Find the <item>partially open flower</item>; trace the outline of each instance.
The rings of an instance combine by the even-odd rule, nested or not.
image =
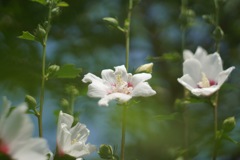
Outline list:
[[[124,65],[119,66],[115,67],[115,71],[108,69],[103,70],[101,74],[102,78],[102,79],[90,73],[86,74],[82,80],[85,84],[86,83],[90,82],[91,83],[88,87],[88,96],[92,97],[101,98],[99,102],[97,103],[101,106],[108,106],[109,101],[117,99],[119,103],[123,103],[128,101],[133,97],[134,97],[140,96],[145,97],[151,96],[157,93],[150,87],[150,86],[146,80],[148,80],[151,78],[151,74],[145,73],[141,73],[133,75],[131,73],[127,73],[127,71]]]
[[[57,142],[58,156],[62,156],[66,154],[76,158],[80,159],[84,156],[89,154],[95,151],[96,147],[90,144],[86,144],[87,139],[90,133],[90,132],[86,127],[84,124],[77,123],[76,125],[72,127],[73,119],[74,121],[73,116],[70,115],[62,112],[61,110],[59,114],[57,133]]]
[[[5,155],[11,159],[18,160],[45,160],[47,159],[47,155],[49,151],[46,140],[45,139],[39,138],[34,138],[32,137],[33,131],[33,124],[31,121],[30,117],[25,113],[27,109],[27,105],[23,104],[17,107],[9,114],[10,110],[10,102],[5,99],[4,98],[4,102],[2,114],[0,116],[0,155]]]
[[[186,88],[191,91],[191,93],[197,96],[209,96],[219,90],[222,85],[227,79],[230,74],[235,67],[231,67],[226,70],[223,70],[222,60],[220,56],[217,52],[208,55],[206,51],[202,48],[198,47],[195,54],[188,50],[185,50],[183,54],[184,58],[183,69],[183,76],[180,78],[178,78],[178,82],[180,83]]]

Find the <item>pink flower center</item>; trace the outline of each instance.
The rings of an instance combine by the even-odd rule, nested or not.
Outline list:
[[[9,152],[9,146],[8,148],[7,144],[5,144],[0,138],[0,153],[7,155]]]
[[[118,93],[131,94],[133,89],[133,84],[131,82],[127,82],[122,79],[121,75],[116,75],[116,81],[115,83],[111,85],[111,91],[110,89],[109,94],[114,93]]]
[[[200,88],[207,88],[212,86],[217,85],[217,82],[213,80],[209,80],[204,72],[203,74],[202,72],[202,78],[200,82],[198,82],[197,87]]]

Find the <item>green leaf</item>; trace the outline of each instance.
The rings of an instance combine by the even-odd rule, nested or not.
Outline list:
[[[159,120],[173,120],[177,118],[175,117],[177,117],[179,113],[176,112],[168,115],[158,115],[154,118],[157,118]]]
[[[69,4],[63,1],[60,2],[56,5],[59,7],[68,7],[69,5]]]
[[[18,38],[27,40],[34,41],[36,40],[36,37],[27,31],[23,31],[21,36],[18,36]]]
[[[56,77],[59,78],[74,78],[78,77],[82,70],[83,69],[78,68],[74,68],[76,67],[72,64],[67,64],[61,67],[60,68],[56,73]]]
[[[31,0],[31,1],[39,3],[43,5],[46,5],[47,4],[46,0]]]

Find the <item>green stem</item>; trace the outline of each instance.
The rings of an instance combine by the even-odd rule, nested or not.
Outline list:
[[[125,21],[125,30],[126,46],[126,51],[125,66],[127,71],[128,71],[129,65],[129,58],[130,42],[130,34],[131,18],[133,6],[133,0],[129,0],[129,5],[127,19]],[[122,130],[121,147],[121,160],[124,160],[125,146],[125,140],[126,124],[126,118],[127,110],[127,106],[124,105],[123,109],[122,118]]]
[[[42,59],[42,79],[41,83],[40,100],[40,110],[38,120],[39,133],[39,137],[43,137],[42,124],[42,118],[43,110],[44,98],[45,88],[46,72],[46,47],[48,36],[48,34],[50,30],[51,25],[50,24],[51,20],[51,16],[52,4],[49,5],[48,21],[46,29],[46,34],[43,41],[42,48],[43,46]]]
[[[218,127],[218,114],[217,110],[218,106],[218,94],[219,96],[218,91],[215,96],[214,102],[212,103],[214,108],[214,145],[213,156],[213,160],[216,160],[217,154],[217,145],[218,139],[217,135]]]
[[[123,107],[122,114],[122,132],[121,147],[121,160],[124,160],[125,146],[125,140],[126,126],[126,118],[127,110],[127,106],[124,105]]]
[[[70,103],[69,114],[72,115],[73,115],[74,111],[74,107],[75,97],[73,94],[71,94],[70,99]]]
[[[219,7],[218,0],[214,0],[215,12],[215,27],[217,28],[219,25]],[[215,47],[216,47],[216,51],[219,52],[220,50],[220,40],[216,40]]]

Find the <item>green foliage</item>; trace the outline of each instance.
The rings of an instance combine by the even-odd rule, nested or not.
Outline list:
[[[111,145],[102,144],[99,149],[98,153],[101,158],[107,160],[119,160],[118,156],[114,153],[115,151],[113,150]]]
[[[56,4],[58,5],[56,6],[61,7],[68,7],[69,5],[69,4],[63,1],[60,2]]]
[[[179,113],[175,112],[176,113],[172,113],[167,115],[157,115],[155,118],[158,120],[175,120],[178,116],[179,118]]]
[[[43,5],[47,5],[47,1],[45,0],[31,0],[31,1],[39,3]]]
[[[74,67],[76,66],[72,64],[65,64],[63,67],[62,65],[58,71],[57,71],[55,75],[56,75],[56,78],[74,78],[79,77],[79,76],[82,71],[82,69]]]
[[[32,41],[36,41],[36,37],[27,31],[23,31],[21,36],[18,36],[18,38]]]

